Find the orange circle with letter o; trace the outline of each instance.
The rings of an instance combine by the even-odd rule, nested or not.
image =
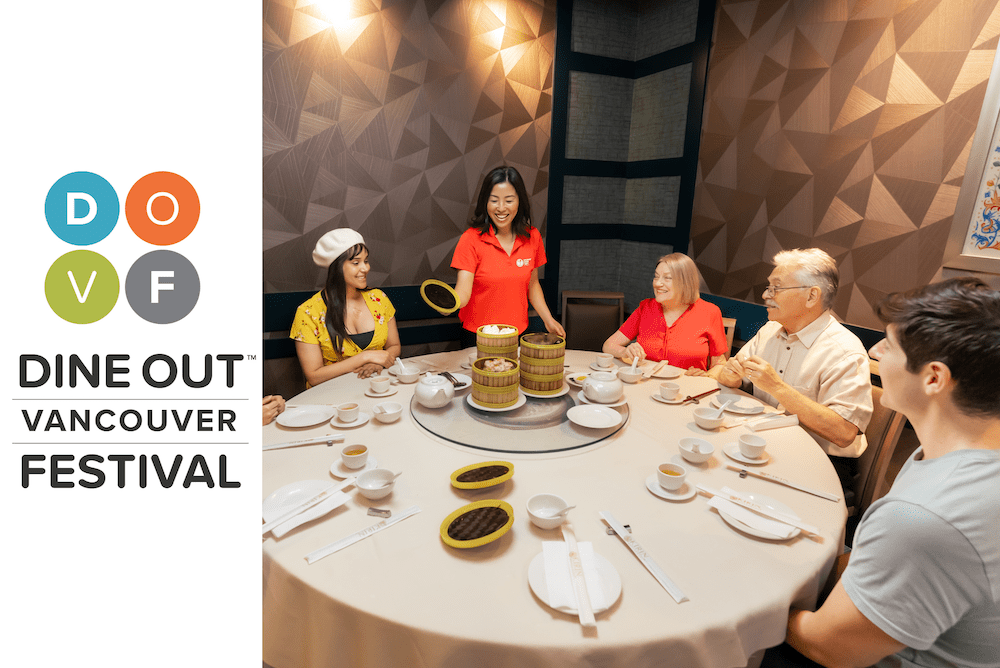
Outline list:
[[[196,190],[186,179],[172,172],[156,172],[148,174],[137,181],[129,191],[125,204],[125,214],[129,225],[136,235],[148,243],[160,246],[172,245],[186,238],[196,226],[200,213],[200,203]]]

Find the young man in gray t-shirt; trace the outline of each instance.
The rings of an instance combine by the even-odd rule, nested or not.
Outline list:
[[[872,349],[871,355],[879,360],[884,392],[881,403],[908,416],[921,442],[896,479],[889,493],[869,508],[858,527],[849,564],[828,599],[817,612],[793,610],[788,623],[787,642],[804,655],[826,666],[975,666],[979,668],[1000,668],[1000,376],[1000,294],[977,279],[964,278],[942,282],[905,294],[890,295],[877,309],[886,326],[886,338]]]

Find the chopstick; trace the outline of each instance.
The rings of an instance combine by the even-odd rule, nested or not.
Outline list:
[[[584,575],[583,568],[575,535],[572,529],[564,524],[562,528],[562,534],[566,543],[570,565],[571,579],[578,605],[578,616],[582,627],[597,627]]]
[[[266,534],[274,528],[295,516],[309,509],[318,504],[333,494],[355,483],[356,478],[352,475],[343,481],[331,484],[312,497],[281,515],[262,525],[262,535]]]
[[[335,442],[343,442],[345,437],[341,435],[326,435],[294,441],[284,442],[266,445],[262,446],[262,451],[266,451],[290,447],[295,447],[305,445],[324,443],[330,445]]]
[[[821,491],[815,490],[809,488],[790,481],[784,478],[768,473],[760,471],[752,471],[745,468],[729,464],[727,464],[727,468],[740,473],[749,475],[787,486],[834,502],[839,502],[841,497]]]
[[[759,514],[790,525],[810,534],[820,535],[820,530],[816,527],[784,513],[768,509],[756,503],[733,491],[718,490],[699,484],[695,488],[711,496],[718,496],[735,504],[753,511]]]

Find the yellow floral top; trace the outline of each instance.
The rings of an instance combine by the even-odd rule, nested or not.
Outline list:
[[[290,332],[290,338],[306,343],[320,345],[325,366],[337,361],[330,336],[325,323],[327,309],[320,291],[298,307]],[[365,350],[380,350],[386,347],[388,336],[388,323],[394,316],[395,310],[385,293],[378,289],[363,292],[365,302],[375,322],[374,336]],[[349,338],[344,341],[342,353],[343,358],[351,357],[363,351]]]

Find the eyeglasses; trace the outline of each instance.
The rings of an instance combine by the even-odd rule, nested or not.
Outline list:
[[[792,289],[807,289],[816,286],[796,286],[780,287],[776,287],[772,285],[768,285],[765,289],[763,293],[765,297],[773,297],[775,293],[780,291]]]

